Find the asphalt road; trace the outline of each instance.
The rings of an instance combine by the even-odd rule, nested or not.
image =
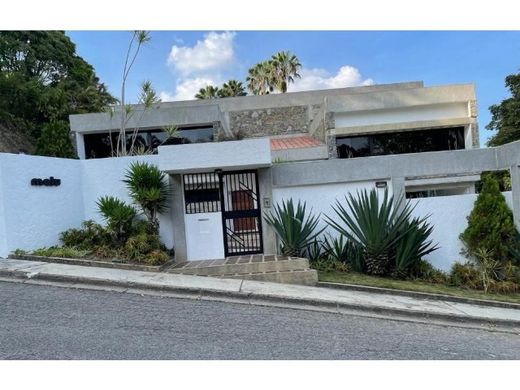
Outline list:
[[[0,282],[0,359],[520,359],[520,335],[434,325],[430,325],[317,312],[154,296],[145,296],[126,293]]]

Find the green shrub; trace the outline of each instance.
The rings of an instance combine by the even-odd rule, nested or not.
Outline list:
[[[148,264],[149,265],[155,266],[165,264],[170,258],[169,254],[163,250],[158,249],[151,252],[144,258],[144,262]]]
[[[142,258],[154,251],[163,249],[159,236],[156,234],[141,233],[136,235],[129,238],[126,242],[124,246],[124,253],[131,259],[137,260]]]
[[[517,234],[513,219],[513,215],[506,202],[504,197],[500,191],[498,182],[493,176],[487,175],[482,178],[483,185],[482,190],[478,196],[473,209],[468,218],[468,226],[460,236],[466,248],[466,253],[469,258],[473,258],[479,248],[493,253],[494,257],[500,262],[505,263],[511,258],[511,249],[515,247],[516,243],[515,238]]]
[[[107,223],[107,227],[112,233],[117,244],[122,244],[131,232],[132,223],[137,214],[135,208],[127,204],[123,201],[112,196],[106,196],[100,198],[97,203],[98,209],[101,214]]]
[[[109,244],[111,240],[109,232],[102,226],[91,220],[86,220],[80,229],[73,228],[65,231],[60,234],[60,240],[64,246],[69,247],[86,250],[91,250],[96,246]]]
[[[84,250],[80,250],[73,248],[67,247],[63,247],[53,246],[51,247],[45,247],[34,250],[32,254],[36,256],[52,257],[71,258],[84,258],[88,256],[91,252]]]
[[[440,284],[444,284],[448,283],[449,279],[447,274],[435,268],[427,261],[420,259],[415,265],[413,269],[410,276],[414,278],[420,279],[431,283]]]
[[[316,231],[319,219],[311,213],[307,215],[306,204],[299,201],[295,209],[293,201],[294,200],[290,199],[274,206],[274,213],[265,214],[264,218],[269,225],[272,226],[281,242],[280,250],[283,255],[290,256],[303,256],[306,248],[323,232],[324,228]]]
[[[462,263],[455,263],[452,267],[450,272],[449,279],[449,283],[454,286],[475,289],[482,289],[482,287],[480,275],[474,264],[470,263],[460,264]]]
[[[333,208],[339,221],[327,215],[327,223],[354,244],[354,248],[358,254],[362,248],[363,254],[358,260],[355,268],[372,275],[386,275],[397,271],[401,273],[409,273],[415,264],[426,254],[437,249],[428,239],[432,229],[427,223],[425,218],[420,219],[416,218],[411,219],[412,208],[409,203],[403,204],[404,198],[396,199],[385,190],[383,199],[379,199],[378,192],[373,189],[359,192],[355,198],[352,194],[345,198],[346,206],[337,200]]]
[[[144,162],[133,162],[126,173],[124,181],[126,184],[130,195],[134,201],[140,208],[148,220],[155,232],[158,232],[159,226],[158,215],[168,209],[169,205],[168,201],[170,194],[170,190],[166,180],[165,174],[154,165]]]
[[[102,245],[95,247],[92,252],[93,257],[101,259],[124,259],[125,255],[122,253],[121,249],[108,245]]]
[[[67,158],[75,158],[75,152],[71,140],[69,126],[67,122],[63,121],[53,121],[43,125],[37,144],[36,154],[44,156]]]
[[[27,254],[29,253],[25,250],[20,249],[16,249],[13,251],[13,255],[20,256],[22,256]]]

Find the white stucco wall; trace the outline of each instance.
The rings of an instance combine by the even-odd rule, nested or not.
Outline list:
[[[224,250],[223,235],[222,216],[222,212],[213,212],[211,213],[203,213],[185,214],[186,244],[187,242],[187,257],[189,261],[196,260],[200,260],[221,259],[225,257]]]
[[[274,188],[272,194],[273,205],[292,198],[295,205],[299,200],[306,202],[307,212],[312,209],[313,214],[317,215],[321,214],[320,223],[318,229],[326,227],[325,233],[336,234],[334,230],[329,227],[325,222],[324,215],[335,216],[335,213],[332,207],[338,199],[343,203],[344,197],[351,193],[355,195],[356,191],[365,189],[368,190],[375,188],[375,182],[371,181],[365,181],[361,182],[339,183],[323,185],[314,185],[279,188]],[[387,187],[391,195],[391,188],[390,181],[388,181]],[[385,189],[379,189],[382,195]]]
[[[439,243],[439,249],[429,254],[426,258],[433,266],[447,272],[455,262],[463,262],[467,260],[461,255],[462,245],[458,237],[467,226],[467,217],[473,208],[474,203],[478,195],[474,194],[459,195],[414,199],[407,200],[415,207],[412,215],[422,217],[430,214],[428,221],[434,226],[432,237],[434,242]],[[335,216],[332,206],[336,199],[343,200],[345,195],[350,192],[354,193],[358,190],[374,188],[374,182],[358,182],[353,183],[277,188],[273,189],[273,205],[291,197],[295,201],[300,200],[305,201],[308,209],[312,208],[314,214],[323,214],[318,229],[326,226],[324,215]],[[503,192],[507,202],[512,209],[512,199],[511,192]],[[337,234],[329,226],[324,233]],[[391,188],[389,184],[388,188],[391,193]]]
[[[409,200],[414,208],[413,215],[420,217],[430,215],[428,220],[434,227],[432,237],[434,242],[439,243],[439,249],[425,257],[433,265],[441,270],[448,271],[455,262],[464,262],[467,260],[460,253],[463,248],[459,236],[467,226],[467,217],[473,209],[474,203],[479,194],[468,194],[466,195],[460,195],[413,199]],[[505,199],[511,209],[512,207],[512,196],[511,192],[504,192]]]
[[[0,257],[4,257],[17,248],[28,250],[59,244],[59,233],[73,227],[79,227],[84,220],[90,219],[103,223],[101,216],[97,211],[96,202],[101,196],[110,195],[118,197],[126,201],[131,202],[122,179],[131,162],[139,160],[157,164],[157,156],[147,156],[85,160],[62,159],[45,157],[0,153]],[[171,215],[160,215],[160,232],[162,240],[168,248],[173,246],[173,232]],[[61,179],[61,185],[56,187],[30,186],[31,178],[47,178],[51,176]]]
[[[79,160],[63,159],[11,154],[0,154],[0,201],[3,200],[0,211],[4,226],[0,228],[3,237],[0,241],[0,256],[6,256],[15,249],[20,248],[29,250],[57,244],[59,233],[69,228],[79,226],[83,220],[83,197],[81,189],[81,172]],[[32,178],[47,178],[51,176],[61,179],[61,185],[56,187],[34,186],[30,184]]]
[[[157,165],[159,160],[157,155],[147,155],[143,156],[110,158],[81,160],[82,166],[82,191],[84,200],[83,204],[85,219],[91,219],[99,223],[103,223],[103,219],[97,211],[96,201],[103,196],[109,195],[117,197],[129,203],[132,202],[123,179],[126,171],[132,162],[137,161],[145,161]],[[173,247],[173,236],[171,223],[171,215],[168,213],[159,217],[160,223],[160,235],[164,244],[169,247]]]

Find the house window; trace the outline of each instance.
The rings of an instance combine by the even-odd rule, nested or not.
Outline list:
[[[199,173],[195,174],[187,174],[183,176],[184,188],[185,210],[186,214],[218,212],[221,212],[220,192],[220,188],[218,175],[214,173]]]
[[[409,153],[414,153],[463,149],[465,148],[464,139],[464,127],[452,128],[410,131],[395,133],[386,133],[360,136],[344,137],[338,137],[336,141],[338,158],[347,158]]]
[[[133,142],[135,147],[150,151],[155,154],[159,145],[169,145],[210,142],[214,140],[214,131],[212,126],[198,126],[196,127],[183,127],[179,128],[175,137],[168,138],[167,133],[160,129],[152,130],[141,130]],[[85,154],[86,158],[103,158],[111,156],[112,147],[111,146],[110,133],[104,132],[105,133],[84,134]],[[116,149],[119,130],[114,130],[111,134],[113,148]],[[129,130],[126,134],[127,141],[126,141],[128,151],[131,147],[132,143],[133,131]]]

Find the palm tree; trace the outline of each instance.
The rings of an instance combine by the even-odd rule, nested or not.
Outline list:
[[[273,55],[270,62],[271,62],[273,70],[273,87],[283,93],[287,92],[288,84],[294,82],[294,78],[300,78],[301,76],[298,72],[301,68],[301,64],[295,55],[288,51],[282,51]]]
[[[197,94],[196,93],[195,98],[200,99],[214,99],[219,97],[218,94],[219,90],[218,87],[216,87],[211,85],[207,85],[205,88],[201,88]]]
[[[258,95],[263,95],[268,94],[273,91],[273,67],[271,61],[264,61],[257,64],[249,69],[247,78],[248,88],[253,94]]]
[[[219,88],[218,95],[220,97],[231,97],[244,96],[247,94],[244,87],[242,83],[236,80],[229,80],[228,82],[224,83],[220,89]]]

